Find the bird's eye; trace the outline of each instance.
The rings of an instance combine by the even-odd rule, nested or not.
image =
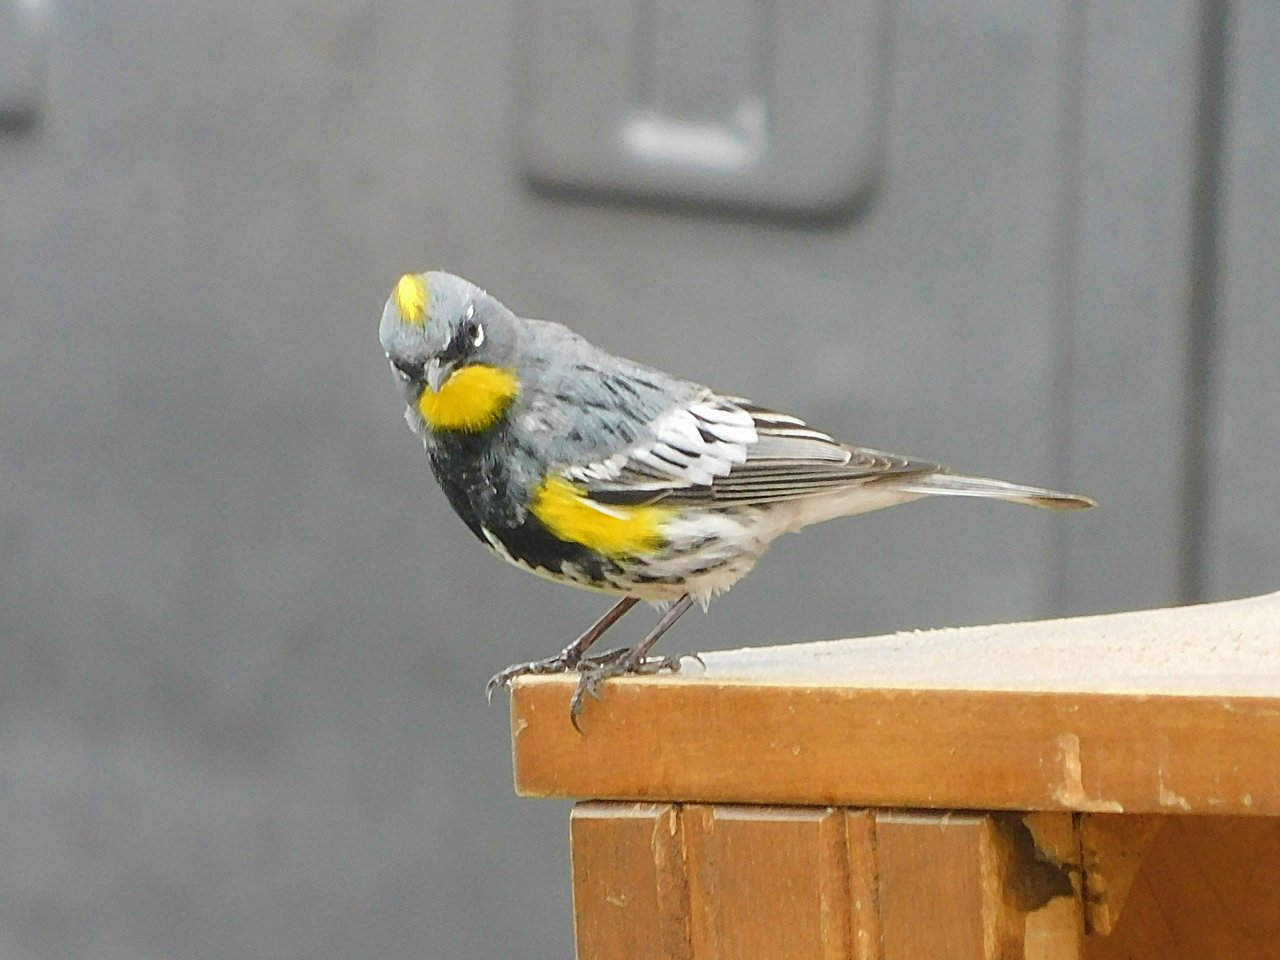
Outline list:
[[[466,329],[467,336],[473,347],[478,347],[482,345],[485,338],[485,334],[483,326],[477,321],[472,320],[468,325]]]

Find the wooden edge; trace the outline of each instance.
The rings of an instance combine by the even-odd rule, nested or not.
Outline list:
[[[1108,936],[1114,929],[1144,857],[1167,818],[1158,816],[1090,814],[1082,817],[1080,836],[1083,864],[1087,930],[1090,934]]]
[[[859,806],[1274,816],[1280,814],[1280,765],[1274,762],[1280,738],[1280,698],[1156,696],[1006,691],[873,689],[662,678],[631,678],[605,683],[600,701],[588,701],[579,734],[567,719],[574,677],[531,677],[519,679],[513,689],[512,728],[516,790],[521,795],[609,799]]]

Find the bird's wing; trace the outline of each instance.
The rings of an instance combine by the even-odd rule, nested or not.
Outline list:
[[[796,499],[843,487],[940,471],[937,465],[868,449],[846,446],[794,417],[705,390],[686,401],[668,408],[648,423],[643,436],[611,455],[561,468],[565,477],[583,488],[592,499],[602,503],[650,503],[660,501],[690,505],[725,506],[757,504]]]

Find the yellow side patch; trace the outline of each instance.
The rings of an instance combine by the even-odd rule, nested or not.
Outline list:
[[[658,550],[665,541],[661,531],[662,524],[676,514],[674,509],[656,506],[619,506],[599,504],[589,499],[584,491],[561,477],[550,476],[534,492],[531,512],[559,539],[580,544],[597,553],[610,557],[618,557],[642,555]]]
[[[418,411],[428,426],[435,430],[448,431],[479,432],[493,425],[518,393],[518,384],[515,376],[510,370],[478,364],[460,367],[442,384],[439,393],[433,392],[429,386],[424,387],[417,400]]]
[[[428,296],[425,283],[418,276],[411,274],[404,274],[397,283],[393,295],[399,315],[405,323],[416,326],[424,326]]]

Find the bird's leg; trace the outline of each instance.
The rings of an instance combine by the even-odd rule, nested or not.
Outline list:
[[[515,664],[494,675],[486,684],[486,695],[489,700],[497,689],[508,686],[515,677],[530,674],[545,674],[572,671],[582,662],[586,652],[603,634],[639,601],[633,597],[624,597],[611,608],[580,636],[556,655],[546,659]],[[603,663],[622,658],[631,651],[624,649],[612,652],[599,659]]]
[[[615,660],[581,670],[581,676],[570,705],[570,718],[574,726],[579,729],[577,719],[584,705],[585,696],[589,695],[594,699],[599,699],[599,685],[603,680],[613,677],[638,673],[653,673],[663,669],[678,669],[681,657],[668,657],[658,661],[647,657],[648,652],[656,643],[692,605],[693,599],[689,594],[685,594],[669,608],[651,631],[640,643]]]

